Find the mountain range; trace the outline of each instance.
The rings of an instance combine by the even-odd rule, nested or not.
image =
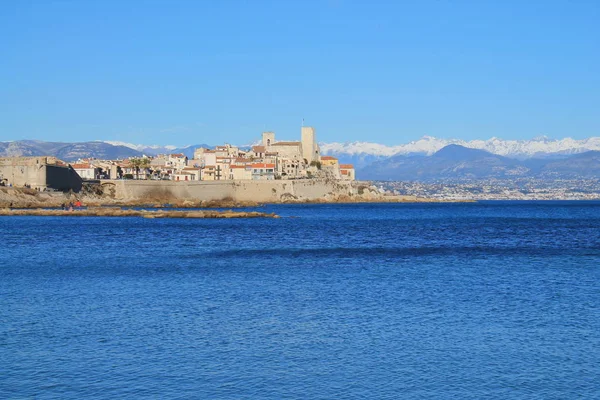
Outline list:
[[[492,178],[534,177],[542,179],[555,179],[579,177],[600,178],[600,136],[579,140],[568,138],[558,140],[539,137],[529,140],[504,140],[496,138],[468,141],[457,139],[444,139],[426,136],[418,140],[395,146],[390,146],[366,142],[338,143],[320,143],[322,154],[336,156],[341,163],[351,163],[355,165],[358,179],[389,180],[485,179]],[[183,153],[190,158],[197,147],[213,147],[205,144],[192,145],[183,147],[151,145],[139,145],[122,142],[110,142],[98,141],[70,143],[22,140],[10,142],[0,142],[0,156],[32,156],[51,155],[70,162],[83,158],[119,159],[166,153]]]
[[[360,169],[373,162],[397,155],[425,155],[429,156],[449,145],[458,145],[468,148],[484,150],[490,153],[518,159],[557,157],[589,151],[600,151],[600,137],[595,137],[579,140],[570,138],[558,139],[550,139],[544,136],[540,136],[530,140],[504,140],[496,138],[485,140],[477,140],[467,141],[459,139],[444,139],[428,136],[424,136],[418,140],[395,146],[388,146],[380,144],[367,142],[333,143],[320,143],[322,154],[334,156],[345,162],[353,164]]]
[[[170,154],[168,153],[176,154],[181,153],[185,154],[189,158],[193,158],[194,150],[200,147],[210,148],[214,147],[206,144],[189,145],[184,147],[180,147],[169,145],[164,146],[158,145],[139,145],[128,143],[116,141],[107,141],[103,143],[110,144],[116,146],[122,146],[127,147],[149,156],[154,156],[160,154]]]
[[[505,157],[482,150],[451,144],[441,149],[430,156],[415,154],[406,155],[400,154],[375,162],[357,171],[357,178],[369,180],[395,180],[418,181],[465,180],[533,178],[546,180],[555,179],[600,179],[600,151],[590,151],[559,157],[530,158],[523,160]]]
[[[152,146],[136,145],[120,142],[108,142],[98,141],[67,143],[65,142],[49,142],[34,140],[21,140],[10,142],[0,142],[0,156],[6,157],[17,156],[54,156],[65,161],[72,162],[82,158],[115,159],[122,159],[132,157],[140,157],[144,155],[152,156],[163,153],[184,153],[188,158],[192,158],[195,149],[199,147],[211,147],[204,144],[194,145],[178,148],[174,146]]]

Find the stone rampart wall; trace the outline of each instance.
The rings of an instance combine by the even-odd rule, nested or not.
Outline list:
[[[75,192],[79,192],[82,187],[82,179],[73,168],[53,165],[45,165],[46,173],[46,185],[47,187],[63,191],[72,190]]]
[[[311,200],[333,196],[356,194],[356,189],[352,182],[313,180],[291,180],[253,181],[249,180],[239,181],[211,181],[189,182],[130,180],[105,180],[102,185],[115,185],[115,198],[123,200],[164,199],[217,200],[230,198],[236,201],[256,201],[260,202],[279,201],[289,199],[306,199]]]
[[[46,175],[45,164],[22,165],[9,163],[0,163],[0,179],[4,180],[6,184],[12,185],[16,187],[20,187],[29,186],[33,188],[46,188]]]
[[[54,165],[56,161],[54,157],[11,157],[9,158],[0,158],[0,180],[4,184],[16,187],[29,187],[42,190],[47,188],[51,188],[59,190],[73,190],[77,192],[81,189],[81,179],[73,169],[69,167]]]

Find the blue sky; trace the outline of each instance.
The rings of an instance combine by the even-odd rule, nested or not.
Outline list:
[[[402,143],[427,135],[446,138],[485,139],[495,136],[506,139],[528,139],[542,134],[552,138],[600,136],[600,1],[307,1],[45,1],[9,0],[0,2],[0,141],[27,139],[56,141],[115,140],[146,144],[247,143],[259,138],[261,130],[274,130],[281,139],[297,138],[302,121],[316,127],[319,141],[372,141],[390,145]]]

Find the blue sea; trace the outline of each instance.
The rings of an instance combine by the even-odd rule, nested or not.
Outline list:
[[[481,203],[445,204],[276,205],[259,208],[283,216],[279,219],[159,219],[72,217],[0,217],[0,398],[73,399],[157,398],[164,399],[600,399],[600,202],[485,202]]]

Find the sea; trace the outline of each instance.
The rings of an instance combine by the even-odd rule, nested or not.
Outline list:
[[[576,399],[600,399],[600,202],[504,202],[443,204],[359,204],[265,205],[258,210],[280,214],[280,219],[153,219],[118,217],[0,217],[0,399]]]

